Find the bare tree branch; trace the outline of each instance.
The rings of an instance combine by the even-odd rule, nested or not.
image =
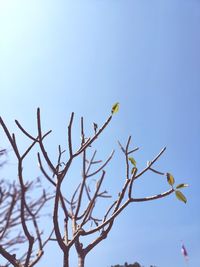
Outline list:
[[[48,152],[48,146],[44,144],[44,138],[49,135],[51,131],[43,134],[40,111],[39,107],[37,110],[37,138],[31,134],[16,120],[16,124],[22,133],[32,141],[24,152],[20,153],[15,134],[12,135],[1,117],[0,123],[8,139],[17,159],[18,167],[18,183],[6,184],[4,180],[0,180],[0,222],[2,226],[0,229],[0,255],[4,257],[7,262],[15,267],[32,267],[36,265],[44,254],[44,248],[49,241],[56,241],[63,254],[63,267],[69,267],[69,253],[71,248],[75,246],[79,262],[79,267],[84,267],[85,258],[88,253],[103,240],[106,239],[114,224],[119,215],[131,204],[135,202],[143,202],[157,200],[166,197],[175,192],[174,181],[167,181],[171,188],[167,191],[155,195],[137,198],[135,198],[133,192],[135,180],[139,178],[148,171],[161,175],[167,174],[159,171],[152,166],[157,162],[166,149],[164,147],[153,160],[149,162],[144,169],[139,170],[134,159],[130,155],[138,150],[138,147],[130,148],[131,144],[131,136],[129,136],[124,146],[118,141],[119,146],[123,153],[124,157],[124,183],[112,201],[108,201],[112,196],[104,189],[102,189],[102,184],[105,178],[106,168],[113,158],[114,151],[103,161],[100,159],[96,159],[97,149],[92,154],[89,150],[107,127],[111,121],[118,108],[118,104],[111,113],[100,128],[93,122],[93,134],[89,137],[85,137],[84,121],[82,116],[81,121],[81,142],[78,149],[74,151],[72,136],[72,130],[74,118],[74,112],[71,113],[67,130],[67,149],[63,151],[58,144],[58,151],[55,152],[56,158],[51,159]],[[44,177],[53,187],[53,194],[47,194],[44,188],[41,194],[34,201],[29,194],[36,188],[35,182],[25,182],[23,169],[25,160],[35,146],[38,146],[37,158],[40,169]],[[50,234],[44,239],[40,224],[41,212],[45,205],[51,199],[54,205],[51,211],[52,217],[53,228]],[[74,190],[69,196],[65,186],[64,180],[70,178],[70,174],[69,170],[73,167],[74,159],[81,157],[82,159],[81,167],[82,172],[80,181],[75,184]],[[26,241],[25,253],[18,257],[12,255],[11,252],[16,244],[21,244]],[[108,204],[103,214],[98,212],[97,203],[103,199]],[[82,239],[90,235],[94,240],[82,244]],[[13,236],[11,230],[15,228],[20,229],[17,235]],[[0,149],[0,157],[5,155],[5,150]],[[6,162],[0,160],[0,168]],[[63,160],[66,150],[68,158]],[[93,170],[91,166],[96,166]],[[42,189],[43,184],[40,183]],[[62,217],[63,222],[60,221]]]

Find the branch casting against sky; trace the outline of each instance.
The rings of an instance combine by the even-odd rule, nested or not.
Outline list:
[[[147,167],[139,171],[135,159],[129,156],[140,148],[130,148],[131,138],[130,135],[125,146],[118,142],[124,156],[126,165],[125,176],[125,181],[117,197],[107,208],[102,218],[95,213],[96,204],[102,199],[111,197],[106,190],[102,191],[101,187],[106,175],[105,168],[113,157],[114,150],[105,162],[94,160],[97,152],[96,149],[90,158],[87,153],[94,144],[97,139],[110,123],[113,117],[119,110],[119,102],[112,106],[111,114],[100,128],[94,123],[94,135],[86,139],[85,133],[83,116],[81,119],[81,143],[78,149],[74,152],[73,145],[72,129],[74,117],[72,112],[68,127],[68,152],[69,156],[68,160],[64,162],[62,156],[67,152],[61,149],[60,145],[57,147],[59,152],[56,165],[53,163],[44,144],[44,140],[52,131],[43,134],[41,120],[40,109],[37,110],[37,129],[38,133],[36,137],[26,131],[17,120],[15,122],[24,135],[30,139],[31,143],[21,155],[14,133],[12,135],[1,117],[1,125],[9,141],[16,156],[18,164],[18,186],[12,185],[15,191],[6,209],[8,216],[6,216],[6,223],[2,231],[2,235],[11,228],[10,219],[13,212],[13,203],[17,197],[20,204],[17,220],[20,220],[24,237],[28,244],[24,257],[13,256],[7,249],[10,244],[1,245],[0,252],[5,259],[16,267],[27,267],[36,265],[44,253],[44,248],[48,241],[56,241],[63,253],[63,267],[69,267],[69,255],[70,249],[74,246],[76,250],[78,258],[78,266],[83,267],[87,254],[98,244],[107,237],[116,219],[128,205],[134,202],[144,202],[163,198],[175,192],[177,198],[186,203],[187,200],[180,190],[189,185],[185,184],[174,185],[175,180],[172,174],[158,171],[153,166],[164,152],[167,148],[163,148],[153,160],[147,163]],[[28,188],[31,186],[24,181],[23,170],[24,160],[36,144],[39,144],[40,151],[37,155],[40,168],[44,176],[53,187],[56,192],[51,196],[47,196],[45,188],[41,198],[31,205],[28,201]],[[140,178],[144,174],[150,171],[165,177],[171,188],[167,191],[156,195],[139,198],[134,198],[132,193],[135,180]],[[62,192],[62,185],[74,160],[79,157],[82,157],[82,177],[70,199],[68,194]],[[53,199],[54,205],[52,212],[53,224],[53,228],[47,239],[43,240],[42,233],[38,220],[40,217],[38,213],[42,206],[50,199]],[[90,242],[82,242],[83,236],[94,236],[94,240]],[[90,182],[98,174],[95,188],[91,191]],[[100,163],[102,164],[95,171],[91,171],[91,167]],[[64,216],[64,223],[60,221],[60,211]],[[49,170],[45,170],[45,165],[50,169],[51,175],[48,174]],[[39,208],[34,213],[34,205]],[[37,246],[37,253],[34,252]]]

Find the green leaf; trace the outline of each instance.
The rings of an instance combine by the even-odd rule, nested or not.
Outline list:
[[[136,162],[134,158],[133,157],[129,157],[128,159],[136,168]]]
[[[111,113],[113,114],[118,112],[119,108],[119,103],[117,103],[119,102],[115,103],[112,107]]]
[[[186,203],[187,201],[186,197],[185,197],[181,191],[177,190],[175,192],[177,199],[178,199],[183,202]]]
[[[167,179],[168,183],[172,186],[174,184],[175,180],[172,174],[168,173],[167,174]]]
[[[178,189],[188,187],[190,185],[186,184],[183,183],[178,185],[177,184],[176,189]]]

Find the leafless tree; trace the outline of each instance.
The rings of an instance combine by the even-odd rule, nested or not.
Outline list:
[[[42,233],[39,229],[38,220],[41,215],[41,211],[47,201],[52,198],[46,193],[44,189],[40,190],[43,192],[35,199],[30,197],[32,191],[41,186],[40,180],[38,177],[35,181],[27,182],[23,183],[23,188],[24,192],[22,190],[22,186],[15,181],[11,182],[7,180],[1,179],[0,182],[0,253],[7,261],[4,266],[8,266],[11,264],[14,266],[24,266],[20,263],[27,261],[25,260],[29,257],[28,261],[30,262],[29,266],[33,266],[40,258],[43,252],[43,248],[46,244],[50,237],[46,241],[42,243],[41,239]],[[20,248],[20,244],[23,248],[28,236],[31,241],[31,236],[28,230],[25,232],[25,228],[27,230],[27,224],[32,224],[36,235],[34,242],[38,242],[39,249],[37,253],[37,257],[34,258],[34,256],[26,251],[17,259],[16,257],[16,253]],[[7,154],[7,151],[4,149],[0,149],[0,159]],[[3,159],[0,163],[1,168],[7,162]],[[26,192],[26,198],[21,196]],[[0,261],[0,266],[2,267],[2,261]]]
[[[15,121],[18,127],[25,136],[31,141],[30,146],[26,149],[24,153],[20,154],[14,133],[12,135],[1,117],[0,122],[16,156],[18,164],[18,185],[14,184],[9,185],[13,188],[2,192],[2,198],[1,202],[3,207],[7,197],[8,201],[3,212],[3,225],[1,228],[1,235],[5,236],[7,232],[11,232],[15,219],[21,223],[23,237],[28,243],[25,255],[21,260],[18,256],[13,257],[7,250],[12,242],[13,239],[7,242],[1,240],[0,253],[9,263],[16,267],[22,266],[26,267],[35,266],[44,253],[44,246],[49,241],[56,241],[63,254],[63,267],[69,267],[69,253],[71,248],[75,247],[77,254],[79,267],[84,267],[85,258],[102,240],[106,239],[117,217],[131,204],[137,202],[143,202],[155,200],[163,198],[175,192],[179,199],[186,202],[184,195],[178,189],[187,186],[185,183],[174,187],[174,179],[172,175],[168,173],[163,173],[155,169],[154,165],[164,152],[166,148],[163,148],[153,160],[149,161],[146,167],[142,170],[138,170],[134,158],[130,155],[139,149],[137,148],[130,148],[131,144],[131,135],[128,139],[124,147],[119,141],[119,146],[124,156],[125,165],[124,176],[124,184],[121,189],[109,204],[103,214],[99,214],[96,210],[97,203],[102,199],[106,199],[111,197],[106,190],[102,190],[102,184],[106,176],[105,169],[114,155],[114,150],[104,162],[96,159],[96,149],[91,155],[91,147],[93,148],[95,142],[110,123],[114,115],[119,109],[118,103],[113,106],[111,113],[105,122],[100,128],[94,122],[94,134],[89,138],[85,136],[84,121],[83,117],[80,122],[81,140],[79,148],[75,150],[72,138],[72,130],[74,118],[74,113],[72,113],[69,121],[67,137],[68,141],[67,145],[68,153],[58,145],[58,155],[56,164],[54,164],[44,144],[44,139],[49,135],[51,131],[43,134],[41,122],[40,109],[37,110],[37,137],[31,134],[17,121]],[[23,173],[23,166],[24,160],[31,150],[35,145],[39,145],[39,149],[37,155],[39,166],[43,175],[54,189],[54,195],[48,198],[53,198],[52,218],[53,230],[44,242],[41,231],[37,222],[38,212],[48,199],[45,190],[41,197],[35,202],[28,202],[28,191],[32,184],[25,184]],[[135,198],[132,193],[134,182],[148,172],[153,172],[165,176],[170,186],[169,190],[156,195],[139,198]],[[69,180],[69,171],[76,158],[81,158],[82,164],[82,176],[73,193],[69,194],[63,186],[65,179]],[[96,183],[95,187],[91,187],[91,179],[94,180],[94,177],[99,177],[95,179]],[[36,242],[38,246],[37,253],[34,255],[34,246]],[[35,231],[30,230],[30,220],[32,223]],[[17,202],[21,203],[16,208],[12,207]],[[22,240],[21,234],[17,240],[19,244]],[[91,237],[89,243],[87,237]],[[67,155],[67,160],[63,159]]]

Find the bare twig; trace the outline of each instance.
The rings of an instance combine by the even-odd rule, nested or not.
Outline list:
[[[115,151],[113,150],[111,154],[108,158],[103,164],[102,166],[97,169],[97,170],[90,174],[86,174],[87,178],[88,178],[95,175],[105,168],[106,166],[112,158],[114,154]]]
[[[159,175],[166,175],[152,167],[164,152],[166,148],[163,148],[159,153],[145,168],[140,171],[136,168],[133,158],[129,158],[130,154],[136,152],[139,148],[130,149],[131,140],[131,136],[129,136],[124,147],[118,140],[118,143],[124,155],[125,167],[125,180],[119,191],[118,196],[111,202],[103,215],[96,214],[98,199],[106,199],[111,197],[106,190],[102,190],[101,187],[105,177],[105,169],[113,157],[114,150],[105,161],[95,159],[97,153],[96,149],[88,160],[88,150],[102,133],[109,124],[113,116],[113,110],[106,121],[100,128],[94,123],[94,132],[91,137],[85,137],[84,121],[81,117],[81,143],[78,149],[74,152],[72,138],[72,129],[74,117],[74,113],[72,112],[69,120],[67,137],[68,155],[66,162],[63,162],[63,155],[65,151],[58,145],[58,152],[55,164],[51,160],[44,144],[44,139],[51,131],[43,135],[42,130],[40,110],[38,107],[37,112],[37,137],[35,137],[22,127],[20,123],[16,120],[15,122],[22,133],[32,141],[22,154],[17,144],[15,134],[11,134],[1,117],[0,123],[8,139],[17,158],[18,164],[18,185],[14,184],[8,186],[8,190],[2,187],[0,182],[0,222],[3,226],[0,230],[0,255],[11,264],[15,267],[32,267],[38,263],[44,253],[44,248],[48,242],[52,240],[57,242],[63,253],[63,267],[69,267],[68,256],[69,258],[69,251],[73,245],[78,255],[80,267],[83,267],[86,255],[97,245],[107,237],[116,219],[126,208],[130,204],[136,202],[143,202],[155,200],[163,198],[175,192],[173,187],[167,191],[156,195],[138,198],[134,198],[133,191],[134,181],[148,171],[151,171]],[[45,178],[53,185],[54,193],[50,195],[44,189],[42,195],[33,201],[28,194],[34,187],[34,182],[25,182],[23,171],[24,160],[29,154],[33,147],[38,144],[40,150],[37,154],[38,161],[40,169]],[[82,176],[71,197],[71,202],[64,194],[63,182],[66,177],[69,177],[68,172],[74,161],[78,156],[82,156]],[[41,211],[47,201],[54,199],[53,216],[53,229],[45,241],[43,240],[39,222]],[[10,252],[15,243],[20,244],[27,240],[27,248],[26,253],[17,260]],[[81,243],[84,236],[90,236],[95,234],[95,238],[86,247]],[[22,231],[15,237],[10,237],[11,230],[18,226],[22,227]],[[61,211],[64,216],[64,223],[60,223],[59,217]],[[0,149],[0,156],[4,155],[4,151]],[[130,172],[130,162],[134,165]],[[45,169],[46,166],[50,167],[50,175],[48,170]],[[95,180],[96,188],[91,185]],[[98,180],[96,175],[102,172]],[[6,162],[1,160],[0,166]],[[93,165],[97,168],[91,171]],[[35,247],[38,253],[35,256]]]
[[[74,116],[74,112],[72,112],[71,115],[70,122],[68,126],[68,144],[70,157],[72,157],[73,156],[72,143],[71,130]]]
[[[137,179],[151,168],[151,167],[159,158],[164,152],[166,149],[166,147],[164,147],[154,159],[150,162],[148,166],[141,171],[141,172],[136,175],[135,179]]]

